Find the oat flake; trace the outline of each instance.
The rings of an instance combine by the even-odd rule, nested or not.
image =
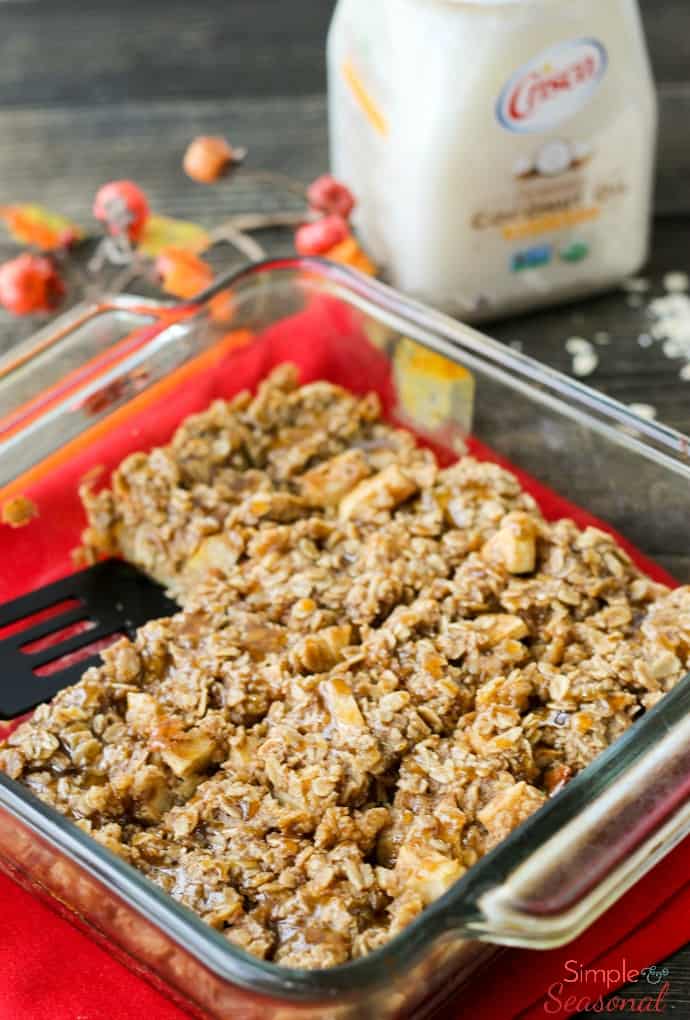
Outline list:
[[[648,311],[655,320],[650,331],[653,337],[665,341],[662,350],[666,357],[671,358],[682,357],[690,361],[690,295],[683,293],[671,293],[650,302]]]
[[[566,351],[573,356],[580,354],[589,354],[592,350],[592,344],[587,340],[578,336],[573,336],[566,340],[565,345]]]
[[[625,292],[637,294],[649,292],[651,286],[649,279],[638,277],[634,277],[623,281],[622,288]]]
[[[634,402],[629,405],[630,410],[637,414],[638,416],[647,420],[654,420],[657,416],[657,410],[652,404]]]
[[[680,293],[687,292],[690,286],[690,279],[687,273],[683,272],[669,272],[664,276],[663,283],[665,290],[670,293]]]
[[[592,374],[596,369],[599,363],[598,355],[592,350],[588,351],[584,351],[575,355],[572,368],[573,374],[578,377],[583,378]]]

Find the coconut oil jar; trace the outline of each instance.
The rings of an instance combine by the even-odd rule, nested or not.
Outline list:
[[[457,316],[475,322],[590,293],[610,286],[636,271],[645,260],[648,245],[657,115],[656,100],[637,0],[339,0],[328,39],[329,109],[333,173],[350,187],[358,199],[357,226],[362,240],[394,286]]]

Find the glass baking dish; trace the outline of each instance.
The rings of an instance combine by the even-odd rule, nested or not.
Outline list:
[[[538,499],[549,488],[601,519],[682,582],[690,581],[690,463],[686,436],[637,417],[623,406],[369,279],[318,259],[288,259],[255,265],[219,282],[193,303],[176,307],[124,296],[78,309],[0,360],[0,504],[21,494],[38,506],[41,515],[6,539],[0,571],[0,599],[69,573],[82,524],[75,485],[95,465],[109,467],[131,450],[164,441],[181,418],[247,382],[257,382],[273,364],[293,358],[296,335],[314,338],[297,357],[304,378],[328,378],[361,392],[378,389],[389,417],[408,426],[447,459],[466,449],[510,463]],[[340,967],[318,972],[288,970],[247,955],[14,781],[0,775],[0,867],[97,938],[196,1016],[294,1020],[428,1016],[504,945],[549,949],[573,939],[690,831],[690,681],[688,677],[610,748],[381,950]],[[573,508],[549,496],[552,517]],[[61,486],[49,489],[58,471]]]

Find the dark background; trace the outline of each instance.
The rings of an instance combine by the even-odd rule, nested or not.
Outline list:
[[[221,133],[250,150],[248,165],[280,170],[307,181],[327,168],[324,43],[334,0],[57,0],[0,0],[0,203],[37,200],[88,225],[92,194],[107,178],[132,177],[145,187],[156,210],[210,224],[231,213],[290,207],[295,200],[244,178],[213,188],[198,187],[184,177],[179,163],[187,141],[197,133]],[[678,380],[679,364],[638,346],[636,338],[647,327],[643,310],[633,310],[619,293],[495,325],[491,331],[501,340],[521,343],[525,351],[567,372],[570,365],[563,340],[574,333],[587,337],[602,329],[611,332],[611,345],[601,349],[601,366],[588,382],[625,402],[644,401],[657,405],[660,419],[690,433],[690,384]],[[661,121],[654,240],[648,274],[658,290],[664,271],[690,269],[690,0],[641,0],[660,97]],[[688,948],[669,961],[671,990],[669,1016],[690,1017],[690,952]],[[0,312],[0,351],[36,328],[36,322],[18,321]],[[269,238],[270,251],[291,251],[288,234]],[[11,244],[0,241],[0,261],[14,252]]]
[[[335,0],[143,0],[122,0],[117,4],[95,0],[0,0],[0,103],[4,106],[117,103],[176,98],[203,100],[234,97],[317,94],[324,90],[323,42]],[[690,82],[690,42],[687,0],[641,0],[655,73],[662,84]]]

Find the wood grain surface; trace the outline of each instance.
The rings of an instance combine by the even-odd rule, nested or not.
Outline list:
[[[106,179],[132,177],[146,189],[156,210],[211,225],[233,213],[295,207],[294,197],[253,181],[250,173],[209,189],[186,180],[179,163],[187,141],[197,133],[221,133],[249,149],[247,168],[275,169],[307,182],[328,166],[323,43],[334,0],[145,0],[88,0],[0,0],[0,203],[36,200],[89,225],[92,194]],[[621,401],[653,403],[662,421],[690,434],[690,384],[679,379],[679,364],[637,343],[649,324],[644,307],[632,307],[625,293],[616,292],[572,305],[498,323],[489,328],[493,335],[566,372],[572,368],[564,341],[573,334],[591,339],[597,331],[608,331],[611,342],[599,348],[600,365],[587,382]],[[690,269],[690,7],[687,0],[641,0],[652,58],[659,86],[661,119],[654,236],[648,274],[655,292],[661,292],[665,272]],[[668,960],[671,986],[668,1015],[690,1018],[690,947]],[[17,320],[0,311],[0,352],[38,327],[37,320]],[[277,231],[263,238],[270,253],[291,252],[290,233]],[[16,250],[10,241],[0,241],[0,261]]]

